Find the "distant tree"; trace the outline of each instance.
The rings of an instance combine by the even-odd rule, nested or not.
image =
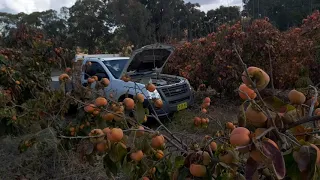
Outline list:
[[[291,27],[296,26],[301,24],[303,19],[309,14],[313,12],[313,10],[320,8],[320,0],[270,0],[266,1],[262,0],[243,0],[244,6],[244,13],[249,16],[253,17],[254,19],[259,18],[268,17],[273,24],[277,26],[281,30],[285,30]]]
[[[104,48],[105,43],[107,43],[111,38],[110,26],[108,16],[106,5],[105,3],[99,0],[77,0],[75,4],[69,10],[69,18],[68,20],[69,32],[72,36],[73,40],[75,44],[88,49],[89,53],[93,53],[97,47]]]
[[[236,6],[224,7],[226,6],[221,6],[217,9],[213,10],[209,10],[207,13],[207,17],[206,22],[207,22],[207,26],[211,32],[216,30],[217,27],[225,23],[231,23],[235,21],[240,20],[241,16],[240,9],[240,7]]]

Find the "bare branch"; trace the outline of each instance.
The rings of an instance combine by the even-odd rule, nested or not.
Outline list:
[[[312,112],[313,114],[315,104],[317,101],[318,96],[318,92],[316,87],[310,85],[310,87],[314,89],[315,92],[313,93],[315,93],[314,98],[312,101],[311,106],[309,110],[309,112],[308,116],[311,117],[312,117]],[[313,124],[314,127],[316,127],[316,121],[314,121]]]
[[[271,82],[272,92],[272,96],[275,96],[275,90],[273,76],[273,71],[272,60],[271,56],[270,47],[268,48],[269,52],[268,50],[269,55],[269,59],[270,69],[270,82],[271,80],[270,84]]]
[[[284,132],[289,129],[293,128],[302,124],[304,124],[310,122],[318,121],[320,120],[320,116],[314,116],[310,117],[306,117],[296,122],[291,124],[287,127],[281,130],[281,132]]]

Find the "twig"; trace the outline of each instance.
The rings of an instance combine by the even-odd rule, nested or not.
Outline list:
[[[292,135],[298,136],[303,135],[309,135],[316,134],[320,133],[320,129],[319,131],[308,132],[302,133],[298,133]]]
[[[142,131],[152,133],[154,133],[154,131],[150,130],[142,129],[144,130],[140,129],[125,129],[127,130],[123,130],[123,132],[127,132],[136,131]]]
[[[311,106],[309,110],[309,112],[308,116],[311,117],[312,117],[312,112],[313,114],[315,104],[317,101],[318,95],[317,88],[313,86],[310,85],[310,87],[314,89],[315,92],[313,93],[315,93],[314,98],[312,101]],[[313,123],[314,129],[316,126],[316,121],[314,121]]]
[[[262,133],[258,136],[257,135],[256,139],[260,139],[264,136],[271,131],[275,129],[275,127],[271,127],[269,128]]]
[[[291,124],[287,127],[281,130],[281,132],[284,132],[289,129],[293,128],[302,124],[304,124],[310,122],[316,121],[320,121],[320,116],[314,116],[310,117],[306,117],[298,121]]]
[[[182,148],[178,146],[178,145],[171,141],[171,139],[164,135],[163,135],[166,140],[177,148],[185,154],[189,153],[188,152]]]
[[[291,136],[280,132],[280,134],[284,136],[292,142],[298,146],[301,146],[296,140],[294,137],[289,137]]]
[[[95,138],[104,137],[105,135],[104,133],[103,135],[95,136],[67,136],[61,135],[57,136],[58,138],[71,139],[86,139]]]
[[[178,142],[182,144],[182,146],[184,146],[187,150],[188,148],[188,147],[185,143],[184,144],[182,140],[177,137],[168,129],[167,128],[167,127],[163,125],[163,124],[158,117],[156,117],[152,112],[152,115],[156,120],[163,128],[165,131],[169,133],[171,137],[178,141]]]
[[[271,56],[270,47],[268,48],[269,58],[270,72],[270,82],[271,80],[270,84],[271,82],[272,92],[272,96],[275,96],[275,90],[273,76],[273,69]]]
[[[244,69],[246,74],[247,78],[255,91],[259,99],[263,104],[265,108],[265,113],[266,113],[268,118],[272,123],[273,127],[275,127],[274,132],[275,130],[275,135],[276,135],[278,139],[280,139],[282,144],[286,143],[285,142],[283,138],[279,135],[279,131],[275,124],[275,122],[270,113],[265,102],[264,102],[260,93],[256,86],[255,82],[253,82],[250,76],[248,71],[247,66],[242,59],[239,53],[235,44],[236,43],[233,43],[234,49]]]

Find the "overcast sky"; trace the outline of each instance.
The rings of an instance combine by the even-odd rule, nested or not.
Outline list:
[[[0,0],[0,12],[5,12],[16,13],[21,12],[30,13],[36,11],[42,11],[50,9],[60,10],[59,9],[64,6],[68,7],[72,6],[75,2],[77,0]],[[228,6],[235,6],[233,5],[241,6],[241,4],[242,0],[184,0],[187,2],[198,3],[200,4],[203,11],[207,11],[211,9],[215,9],[221,5]]]

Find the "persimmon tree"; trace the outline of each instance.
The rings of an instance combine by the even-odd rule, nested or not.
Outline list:
[[[146,95],[137,94],[133,97],[128,96],[121,102],[112,99],[112,95],[102,90],[109,85],[108,79],[98,80],[96,76],[90,77],[89,86],[80,88],[72,92],[66,92],[64,87],[70,80],[71,74],[62,74],[59,79],[61,84],[61,92],[64,96],[64,102],[75,102],[79,108],[76,118],[57,131],[57,137],[62,139],[61,143],[65,145],[73,141],[72,146],[80,143],[82,148],[83,156],[90,160],[97,156],[103,157],[104,166],[108,175],[112,178],[116,176],[121,172],[133,179],[232,179],[264,179],[268,178],[281,179],[287,178],[296,179],[317,179],[319,175],[319,154],[317,134],[319,131],[316,122],[313,126],[304,126],[303,124],[320,120],[317,98],[317,87],[309,87],[315,97],[310,100],[299,90],[292,90],[288,95],[289,102],[284,102],[275,96],[269,97],[262,97],[260,93],[271,82],[271,77],[263,69],[253,66],[247,67],[239,53],[234,43],[232,52],[239,58],[240,63],[243,67],[241,84],[238,91],[240,98],[244,100],[239,112],[238,121],[229,122],[223,125],[218,119],[213,119],[207,114],[207,110],[212,100],[207,96],[200,105],[199,114],[193,119],[186,120],[198,127],[207,128],[208,123],[216,123],[222,128],[217,132],[203,137],[201,141],[188,142],[185,138],[179,138],[162,123],[157,116],[142,105]],[[160,123],[158,128],[152,129],[144,125],[149,114]],[[149,103],[161,108],[161,99],[151,99]],[[155,91],[155,86],[151,84],[146,84],[146,89],[151,92]],[[130,81],[130,77],[126,76],[123,80]]]
[[[58,48],[48,45],[38,46],[34,40],[27,40],[32,46],[26,48],[23,55],[18,51],[6,50],[1,52],[1,86],[3,90],[1,94],[1,121],[12,123],[17,127],[22,126],[28,128],[32,124],[40,124],[40,131],[51,126],[56,131],[51,133],[61,140],[56,142],[60,147],[73,149],[77,149],[82,158],[94,164],[96,157],[101,157],[107,174],[111,179],[122,173],[133,179],[282,179],[286,178],[297,179],[318,179],[320,162],[319,139],[318,140],[320,113],[319,115],[318,88],[314,86],[303,89],[292,89],[288,95],[289,102],[285,102],[276,96],[262,97],[261,93],[274,79],[270,72],[259,66],[248,66],[241,53],[245,48],[238,45],[246,35],[242,33],[235,33],[240,28],[239,24],[230,29],[226,26],[219,29],[221,37],[211,33],[210,38],[215,39],[223,38],[225,48],[221,48],[221,44],[210,44],[219,50],[220,57],[237,58],[230,63],[222,58],[219,64],[229,70],[225,77],[235,75],[224,82],[229,82],[233,80],[238,89],[237,93],[243,102],[239,109],[238,120],[223,123],[218,119],[211,118],[208,112],[213,99],[208,97],[203,99],[199,109],[199,113],[192,119],[186,119],[186,123],[194,124],[197,128],[208,128],[209,123],[215,123],[219,129],[205,136],[199,141],[194,140],[190,141],[188,136],[181,138],[162,123],[158,117],[143,104],[146,100],[157,108],[162,108],[163,104],[162,99],[151,99],[145,94],[136,94],[132,97],[127,95],[121,103],[113,97],[113,92],[107,92],[103,89],[111,82],[107,79],[98,80],[96,76],[88,77],[88,87],[82,86],[75,81],[71,82],[76,73],[76,69],[68,68],[59,76],[60,88],[56,91],[48,89],[49,77],[45,72],[49,66],[47,59],[56,57]],[[21,143],[19,148],[21,152],[37,145],[41,142],[34,136]],[[158,123],[160,127],[150,128],[144,125],[151,115]],[[209,68],[201,64],[196,54],[192,54],[196,65],[195,71],[199,71]],[[155,91],[156,86],[152,84],[147,84],[144,88],[151,93]],[[197,42],[198,48],[206,45],[207,39],[202,39]],[[67,83],[73,83],[76,88],[71,91],[66,91]],[[125,75],[121,79],[126,82],[132,81],[129,76]],[[76,116],[72,117],[67,116],[67,112],[73,110]],[[191,50],[195,50],[191,43],[184,45]],[[265,25],[266,20],[262,20],[260,24]],[[188,66],[193,74],[193,67]],[[47,50],[40,50],[43,46]],[[213,48],[211,52],[217,54]],[[212,83],[202,81],[198,80],[202,83]],[[222,65],[225,61],[228,65]],[[39,43],[43,42],[40,37]],[[276,67],[271,65],[267,68]],[[177,51],[183,54],[182,50]]]
[[[202,84],[213,87],[227,96],[231,96],[232,92],[240,85],[239,81],[241,78],[241,64],[237,61],[237,57],[233,52],[232,43],[236,42],[238,47],[239,54],[243,57],[246,64],[260,67],[270,74],[270,64],[275,67],[272,73],[274,74],[273,83],[277,89],[283,89],[294,88],[298,80],[302,77],[307,77],[312,79],[316,83],[320,83],[316,78],[316,70],[319,65],[316,60],[316,56],[319,33],[317,29],[319,25],[319,14],[317,11],[308,17],[300,27],[293,28],[286,31],[280,31],[270,23],[268,18],[255,20],[247,26],[240,21],[232,25],[225,24],[220,26],[216,32],[212,33],[205,37],[188,42],[181,45],[177,45],[177,49],[166,67],[166,72],[173,74],[178,74],[189,79],[196,88]],[[306,70],[311,72],[309,74],[300,70]],[[304,87],[312,84],[307,82]],[[282,71],[286,69],[289,71]]]

